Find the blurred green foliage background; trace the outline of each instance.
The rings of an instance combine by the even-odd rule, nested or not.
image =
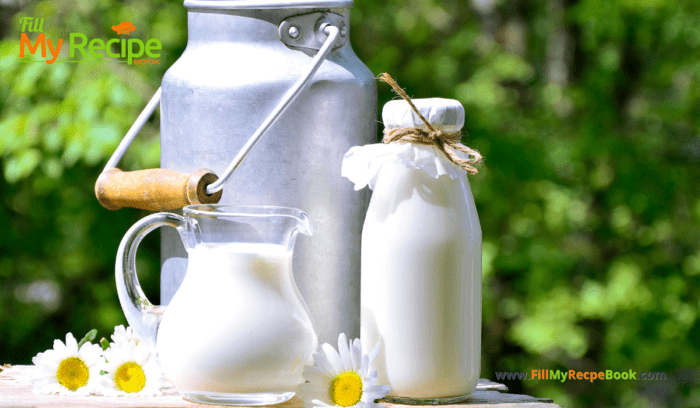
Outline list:
[[[470,177],[483,231],[483,377],[495,380],[494,371],[560,370],[666,372],[666,381],[504,381],[514,391],[552,399],[564,407],[691,407],[699,404],[700,328],[700,114],[700,2],[690,0],[356,0],[351,16],[351,39],[356,52],[375,74],[389,72],[414,97],[458,98],[467,110],[465,143],[480,150],[488,159],[478,175]],[[78,337],[95,327],[106,338],[117,324],[126,324],[114,289],[113,266],[118,242],[130,225],[147,213],[135,210],[106,211],[93,195],[94,182],[113,151],[187,43],[186,10],[180,1],[65,0],[20,2],[0,0],[0,200],[0,363],[25,364],[70,331]],[[159,38],[163,44],[161,66],[79,63],[27,63],[18,57],[22,16],[44,17],[47,38],[67,38],[68,32],[82,32],[90,38],[112,38],[111,26],[127,19],[137,27],[138,38]],[[158,114],[143,129],[122,163],[124,169],[156,167],[159,161]],[[158,301],[158,240],[146,239],[139,256],[140,278],[149,298]],[[386,84],[379,85],[380,106],[394,97]]]

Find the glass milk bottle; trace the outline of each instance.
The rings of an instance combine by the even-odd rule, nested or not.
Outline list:
[[[371,350],[379,344],[379,353],[375,363],[378,373],[378,383],[390,385],[392,390],[386,399],[406,403],[445,403],[463,400],[474,391],[480,372],[481,302],[481,229],[466,171],[458,165],[436,144],[416,144],[403,141],[352,148],[345,156],[343,175],[354,181],[356,191],[368,184],[373,192],[363,228],[361,250],[361,337],[363,349]],[[445,133],[457,133],[464,125],[464,109],[458,101],[437,98],[413,100],[415,107],[435,130]],[[386,136],[396,129],[417,128],[429,134],[429,130],[405,100],[387,102],[382,113]]]

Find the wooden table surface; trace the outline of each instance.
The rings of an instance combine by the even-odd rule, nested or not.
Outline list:
[[[0,373],[0,407],[5,408],[51,407],[72,408],[76,407],[119,408],[153,407],[182,408],[196,407],[209,408],[222,406],[194,403],[184,400],[177,392],[168,380],[162,389],[163,395],[155,397],[120,397],[88,396],[84,397],[34,394],[29,380],[33,374],[35,367],[18,365],[4,368]],[[505,385],[481,379],[475,392],[466,400],[456,404],[444,405],[445,408],[463,406],[475,408],[562,408],[550,399],[538,398],[522,395],[508,393]],[[295,397],[286,402],[275,406],[277,408],[303,408],[303,403],[299,398]],[[383,402],[387,408],[402,408],[408,406]]]

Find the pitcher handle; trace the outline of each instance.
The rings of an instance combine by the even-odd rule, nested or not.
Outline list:
[[[129,229],[123,238],[118,249],[115,268],[115,275],[118,295],[120,303],[129,324],[135,331],[140,339],[150,345],[155,349],[157,332],[158,328],[165,306],[154,305],[147,299],[140,286],[136,269],[136,251],[141,240],[151,231],[162,226],[170,226],[176,228],[182,235],[185,231],[186,221],[184,217],[170,213],[155,213],[140,220]]]

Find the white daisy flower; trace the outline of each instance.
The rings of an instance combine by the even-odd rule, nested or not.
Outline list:
[[[338,340],[338,352],[328,343],[321,345],[323,353],[314,353],[315,366],[305,366],[302,376],[309,382],[299,385],[298,396],[303,399],[307,407],[356,407],[379,408],[384,406],[374,401],[387,395],[391,391],[389,386],[377,385],[377,371],[372,366],[379,350],[378,346],[368,355],[363,355],[359,338],[349,343],[345,335],[341,333]]]
[[[123,324],[115,327],[114,334],[111,336],[113,343],[110,344],[112,345],[124,343],[131,341],[134,341],[135,343],[139,343],[139,339],[131,327],[124,327]]]
[[[110,347],[114,347],[125,343],[132,342],[136,344],[146,344],[148,347],[149,353],[153,356],[157,355],[156,354],[155,348],[143,342],[139,339],[136,333],[130,326],[125,328],[123,325],[115,326],[115,331],[113,335],[111,335],[112,341],[110,344]]]
[[[162,378],[163,376],[162,369],[156,359],[150,352],[146,344],[126,341],[114,345],[104,351],[105,361],[100,368],[108,373],[103,376],[103,394],[109,396],[148,396],[161,395]]]
[[[86,342],[78,349],[78,343],[71,333],[67,333],[65,345],[61,340],[55,340],[53,349],[37,354],[31,361],[41,370],[30,380],[34,384],[33,393],[49,394],[58,393],[62,395],[88,395],[92,393],[99,393],[101,389],[100,382],[100,366],[102,354],[102,350],[99,345]]]

